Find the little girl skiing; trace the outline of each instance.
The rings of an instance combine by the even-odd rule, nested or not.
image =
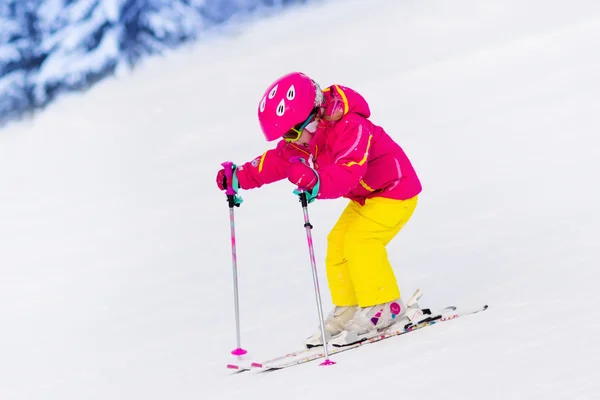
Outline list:
[[[332,302],[335,306],[324,322],[328,343],[339,346],[348,345],[375,336],[378,330],[385,328],[405,317],[406,311],[393,270],[387,257],[386,246],[409,220],[415,209],[421,185],[414,168],[401,147],[382,128],[369,121],[370,109],[364,98],[354,90],[340,85],[333,85],[322,90],[319,85],[303,73],[295,72],[282,77],[269,86],[258,105],[258,117],[262,131],[267,141],[279,140],[276,147],[237,168],[234,172],[234,178],[228,180],[223,169],[217,173],[217,185],[222,191],[235,183],[242,189],[253,189],[285,178],[307,192],[309,199],[333,199],[343,197],[351,200],[327,237],[326,271]],[[322,345],[321,330],[306,339],[306,346],[311,347]]]

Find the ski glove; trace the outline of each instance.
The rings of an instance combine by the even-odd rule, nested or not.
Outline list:
[[[297,185],[300,189],[307,190],[312,190],[318,181],[318,177],[313,169],[304,163],[302,162],[292,162],[287,171],[287,176],[289,181],[293,184]]]
[[[225,190],[229,187],[232,187],[232,178],[227,179],[224,168],[218,171],[218,173],[216,179],[217,186],[218,186],[220,190]]]

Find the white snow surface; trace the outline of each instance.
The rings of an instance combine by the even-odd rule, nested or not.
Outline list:
[[[67,96],[33,119],[0,131],[0,398],[8,400],[207,399],[600,399],[600,292],[600,181],[600,3],[596,1],[403,1],[339,1],[309,7],[250,25],[242,35],[217,39],[147,63],[135,73],[104,82],[85,95]],[[358,90],[370,101],[373,122],[381,125],[405,148],[425,186],[413,218],[388,248],[404,297],[422,287],[424,307],[490,305],[487,311],[337,355],[335,367],[319,367],[316,362],[267,374],[233,374],[226,367],[236,346],[228,207],[213,181],[221,161],[241,163],[261,154],[271,145],[263,140],[256,118],[256,105],[270,81],[291,70],[305,71],[324,86],[338,82]],[[245,202],[235,210],[238,251],[242,344],[258,361],[298,349],[319,324],[301,209],[290,182],[284,181],[242,194]],[[309,206],[325,312],[331,307],[324,271],[326,235],[347,203],[341,199],[315,202]]]

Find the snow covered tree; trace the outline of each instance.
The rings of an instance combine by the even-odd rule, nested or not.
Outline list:
[[[38,25],[42,35],[40,46],[40,52],[46,55],[35,78],[35,88],[34,93],[36,105],[44,105],[55,97],[59,92],[63,91],[87,88],[96,81],[113,72],[120,58],[118,29],[119,13],[122,0],[95,0],[91,1],[71,0],[45,0],[38,10]]]
[[[174,48],[183,43],[198,39],[208,28],[222,24],[235,16],[247,16],[259,9],[281,8],[287,5],[295,3],[304,3],[308,0],[125,0],[122,9],[121,23],[123,27],[123,33],[121,41],[121,50],[128,63],[133,65],[146,55],[162,53],[167,49]]]
[[[198,34],[205,25],[201,15],[191,2],[185,0],[125,0],[123,5],[121,19],[122,28],[121,45],[122,53],[129,65],[133,65],[146,55],[163,53],[166,49],[173,48],[183,43],[196,38]]]
[[[9,118],[21,115],[21,110],[30,108],[33,102],[30,79],[31,75],[43,57],[37,52],[37,42],[40,36],[35,21],[35,11],[38,5],[39,0],[14,0],[0,3],[0,57],[0,124],[6,122]]]
[[[309,0],[2,0],[0,7],[0,123],[29,110],[45,106],[62,92],[86,89],[102,78],[112,74],[120,67],[133,67],[146,56],[163,53],[184,43],[198,39],[208,28],[220,25],[234,17],[248,16],[258,10],[268,11],[281,8],[294,3],[303,3]]]

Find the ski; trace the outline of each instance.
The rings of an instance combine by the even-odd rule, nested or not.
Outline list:
[[[252,361],[256,359],[247,354],[242,356],[235,357],[231,363],[227,364],[227,368],[231,370],[234,373],[239,373],[251,370],[252,366]]]
[[[227,364],[227,368],[235,371],[236,372],[242,372],[247,371],[251,369],[251,362],[237,362],[235,363]]]
[[[434,324],[456,319],[462,316],[474,314],[486,310],[488,306],[484,305],[480,307],[463,311],[454,306],[450,306],[443,309],[441,313],[429,316],[416,324],[410,323],[402,327],[394,325],[377,336],[355,344],[342,347],[335,347],[331,346],[329,352],[330,356],[361,347],[368,344],[375,343],[388,338],[402,335]],[[324,355],[321,347],[317,347],[310,349],[305,349],[265,361],[261,362],[252,362],[249,367],[247,362],[236,366],[238,371],[246,371],[250,369],[260,371],[271,371],[286,368],[324,358]]]

